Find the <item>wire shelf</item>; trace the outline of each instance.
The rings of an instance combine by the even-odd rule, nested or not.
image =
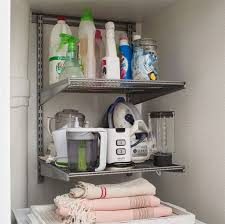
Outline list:
[[[79,177],[96,176],[110,175],[127,174],[139,173],[150,172],[158,172],[167,171],[180,172],[184,172],[185,168],[184,166],[180,165],[176,165],[174,164],[170,166],[160,167],[158,167],[154,166],[152,161],[150,160],[140,164],[135,164],[135,166],[133,169],[125,170],[107,170],[101,171],[95,172],[97,171],[87,172],[71,172],[70,173],[68,169],[62,169],[55,166],[56,165],[48,164],[42,160],[40,160],[41,168],[41,175],[44,176],[64,181],[69,181],[73,178]]]
[[[40,96],[41,94],[41,104],[43,104],[56,95],[61,92],[66,92],[89,93],[111,93],[126,94],[129,101],[135,104],[143,102],[161,96],[180,90],[185,88],[185,82],[160,81],[147,81],[125,80],[120,80],[86,79],[68,78],[55,84],[49,86],[41,91]]]

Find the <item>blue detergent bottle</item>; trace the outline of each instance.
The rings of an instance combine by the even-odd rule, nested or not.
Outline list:
[[[131,60],[132,60],[132,50],[130,46],[129,45],[127,35],[123,34],[125,35],[121,35],[120,40],[119,51],[120,49],[120,77],[121,79],[130,80],[132,79]]]

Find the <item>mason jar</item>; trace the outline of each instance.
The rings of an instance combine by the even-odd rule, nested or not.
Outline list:
[[[153,81],[159,79],[158,57],[157,50],[157,46],[156,41],[150,38],[142,38],[144,39],[140,39],[133,41],[133,50],[132,67],[133,79],[136,80],[151,80]]]

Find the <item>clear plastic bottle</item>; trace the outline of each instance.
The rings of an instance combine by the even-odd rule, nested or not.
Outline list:
[[[81,71],[77,56],[77,45],[79,41],[80,40],[76,37],[62,33],[60,36],[62,40],[62,43],[67,45],[68,47],[67,51],[67,55],[65,63],[64,70],[62,73],[62,79],[69,78],[69,77],[80,78],[84,78],[82,71]]]
[[[96,66],[95,51],[95,47],[94,42],[95,44],[95,31],[96,31],[91,10],[87,9],[84,12],[83,16],[81,17],[81,21],[79,27],[78,34],[80,41],[80,45],[79,54],[83,71],[85,78],[95,79],[96,75]]]

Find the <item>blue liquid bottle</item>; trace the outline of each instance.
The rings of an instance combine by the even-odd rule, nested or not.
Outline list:
[[[130,46],[129,45],[127,36],[123,35],[122,37],[121,35],[119,48],[120,52],[120,77],[121,79],[130,80],[132,79],[131,60],[132,60],[132,50]]]

